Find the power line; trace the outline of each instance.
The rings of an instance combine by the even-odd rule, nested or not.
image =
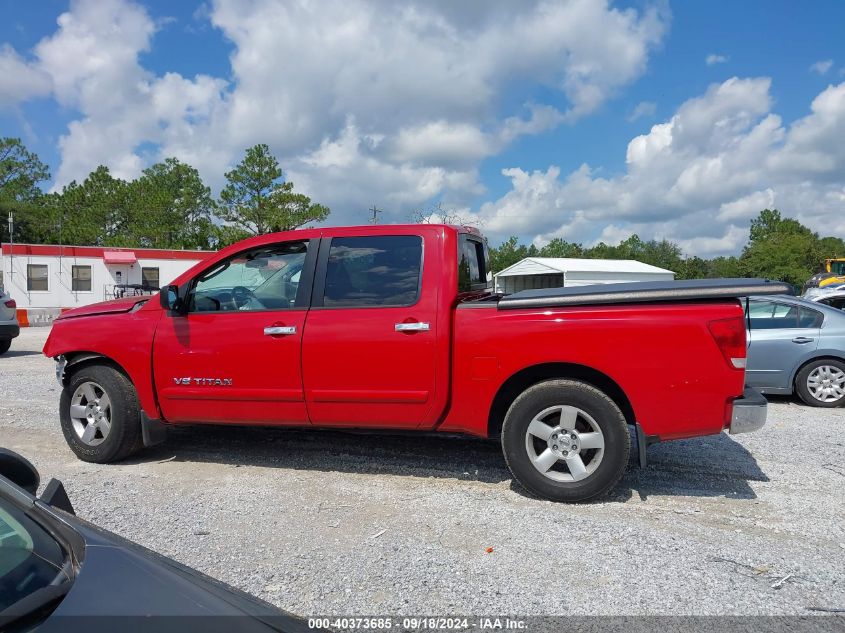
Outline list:
[[[378,219],[377,214],[382,213],[382,210],[378,209],[377,206],[373,205],[368,211],[372,212],[372,217],[370,221],[373,224],[378,224]]]

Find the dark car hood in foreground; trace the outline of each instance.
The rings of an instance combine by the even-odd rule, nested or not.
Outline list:
[[[183,565],[74,517],[66,517],[68,521],[86,542],[84,561],[71,589],[53,613],[38,628],[38,632],[53,633],[115,631],[175,631],[230,632],[307,631],[308,627],[304,621]]]
[[[101,314],[128,312],[134,308],[138,303],[150,300],[150,295],[144,295],[140,296],[135,296],[125,297],[78,307],[62,313],[56,320]]]

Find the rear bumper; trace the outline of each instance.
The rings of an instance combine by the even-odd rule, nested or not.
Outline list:
[[[20,326],[16,323],[9,324],[0,324],[0,339],[9,339],[16,338],[20,333]]]
[[[755,389],[746,387],[743,393],[743,396],[732,403],[733,408],[729,431],[732,434],[751,432],[762,428],[765,424],[767,416],[767,400]]]

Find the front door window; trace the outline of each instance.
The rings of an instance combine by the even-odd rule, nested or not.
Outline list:
[[[190,312],[208,312],[259,311],[292,309],[296,304],[301,272],[305,262],[308,242],[293,242],[252,249],[219,264],[201,275],[196,281],[191,290],[188,303]]]

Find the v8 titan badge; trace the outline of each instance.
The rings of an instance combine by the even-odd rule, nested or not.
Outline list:
[[[215,378],[193,377],[174,377],[173,380],[176,385],[189,385],[193,384],[199,386],[231,386],[234,381],[230,378]]]

